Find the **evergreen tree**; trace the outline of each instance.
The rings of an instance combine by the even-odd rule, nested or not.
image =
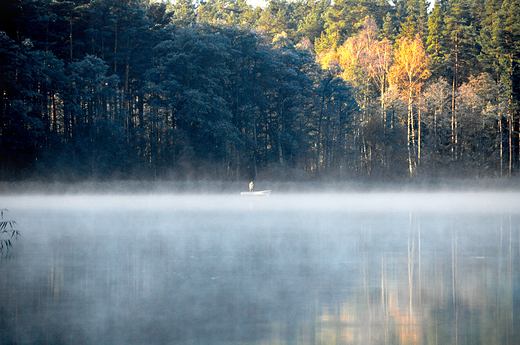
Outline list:
[[[170,28],[169,39],[162,42],[155,47],[156,59],[154,63],[154,68],[149,71],[150,84],[147,89],[156,114],[163,114],[162,118],[157,118],[158,124],[162,126],[167,125],[183,131],[188,137],[189,142],[183,143],[202,160],[206,159],[217,162],[225,158],[226,148],[227,143],[236,139],[236,131],[231,124],[231,114],[224,98],[229,82],[228,78],[230,73],[226,66],[230,51],[229,41],[217,33],[204,33],[206,27],[200,26],[201,34],[193,28],[180,29]],[[153,162],[157,152],[151,152]]]
[[[340,1],[335,1],[325,14],[325,18],[326,22],[325,27],[327,36],[336,38],[337,42],[334,43],[338,46],[341,45],[345,40],[357,32],[362,25],[365,19],[369,14],[369,10],[366,6],[367,3],[358,2],[349,0],[338,0]]]
[[[270,0],[268,6],[264,8],[260,17],[257,22],[257,26],[266,33],[268,37],[272,40],[276,35],[284,33],[287,35],[290,40],[294,42],[298,24],[293,16],[294,12],[294,6],[286,0]]]
[[[299,41],[304,38],[308,38],[313,44],[317,38],[321,37],[321,33],[323,32],[325,25],[324,14],[330,6],[330,0],[321,0],[314,3],[313,4],[302,18],[299,23],[297,31],[296,38]]]
[[[452,98],[451,111],[452,115],[451,126],[451,145],[452,159],[456,160],[458,155],[458,133],[459,133],[456,102],[456,92],[458,87],[470,77],[471,71],[478,67],[478,62],[477,57],[479,53],[479,47],[476,41],[476,34],[475,29],[472,24],[472,19],[470,15],[468,2],[465,0],[453,0],[449,5],[445,15],[445,29],[444,34],[447,43],[446,52],[446,68],[451,78],[452,88]]]
[[[193,0],[176,0],[174,4],[168,9],[173,12],[172,19],[175,24],[182,27],[186,27],[196,22],[197,16],[196,11],[197,7]]]
[[[324,176],[385,176],[430,171],[439,172],[447,165],[480,176],[516,174],[519,162],[520,99],[519,0],[440,0],[435,3],[426,28],[427,4],[424,0],[397,0],[391,4],[384,1],[273,0],[264,8],[253,8],[244,0],[210,0],[198,3],[187,0],[166,3],[146,0],[77,0],[73,1],[29,0],[10,0],[0,3],[0,179],[11,179],[28,177],[97,179],[113,176],[144,178],[174,177],[253,178],[267,169],[281,179],[289,176],[294,169]],[[422,85],[428,81],[428,61],[432,61],[433,82],[423,91]],[[419,46],[426,43],[427,58]],[[485,68],[493,79],[479,73]],[[451,100],[446,103],[447,83]]]
[[[444,35],[445,30],[444,27],[444,14],[439,0],[436,0],[428,21],[428,34],[426,42],[426,50],[430,58],[431,63],[432,77],[437,80],[440,77],[447,77],[446,72],[446,53],[445,48],[447,44]]]
[[[390,42],[394,43],[396,38],[397,38],[397,27],[399,26],[396,22],[396,18],[392,13],[392,11],[388,11],[384,19],[380,35],[380,38],[385,38],[389,40]]]
[[[498,59],[497,60],[500,36],[500,32],[503,30],[500,22],[499,14],[502,4],[502,0],[487,0],[485,3],[485,11],[483,14],[483,18],[481,22],[482,26],[480,33],[479,42],[482,48],[481,52],[479,56],[479,60],[483,65],[485,70],[491,74],[497,82],[500,78],[500,69]]]
[[[399,34],[398,39],[403,38],[407,38],[411,40],[418,36],[420,32],[421,28],[420,27],[420,23],[415,13],[412,12],[408,14],[408,15],[403,23],[401,23],[401,26]]]
[[[519,130],[520,124],[520,51],[520,2],[516,0],[504,0],[498,16],[500,20],[496,24],[495,34],[497,37],[497,53],[498,63],[501,68],[501,81],[508,88],[509,104],[507,118],[505,119],[507,131],[507,145],[508,149],[507,156],[508,175],[510,176],[518,166],[520,140],[516,134]]]

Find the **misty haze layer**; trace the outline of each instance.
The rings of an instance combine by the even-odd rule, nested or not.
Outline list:
[[[8,218],[16,220],[22,236],[16,241],[7,258],[0,260],[0,331],[1,343],[104,344],[258,344],[287,342],[300,344],[347,343],[359,344],[444,343],[515,343],[518,339],[519,283],[520,193],[393,193],[273,194],[269,197],[241,197],[237,195],[32,195],[2,197],[2,208],[9,208]]]

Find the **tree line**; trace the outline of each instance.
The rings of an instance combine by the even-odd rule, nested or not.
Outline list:
[[[519,43],[520,1],[476,0],[437,1],[430,10],[426,1],[349,1],[271,0],[264,8],[252,6],[241,0],[155,2],[148,0],[8,0],[0,4],[0,179],[86,180],[127,179],[209,179],[238,180],[258,178],[285,179],[385,179],[417,177],[496,177],[516,175],[519,165]]]

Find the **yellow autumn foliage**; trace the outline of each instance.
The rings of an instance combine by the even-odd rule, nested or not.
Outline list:
[[[394,54],[394,62],[390,70],[389,80],[391,85],[396,86],[400,92],[403,101],[410,103],[414,97],[418,96],[425,81],[431,74],[429,67],[429,62],[421,40],[418,36],[413,40],[404,36],[399,42],[396,50]]]

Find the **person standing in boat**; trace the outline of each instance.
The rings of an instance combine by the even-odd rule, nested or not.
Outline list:
[[[254,186],[254,184],[252,180],[249,184],[249,191],[252,192],[253,192]]]

